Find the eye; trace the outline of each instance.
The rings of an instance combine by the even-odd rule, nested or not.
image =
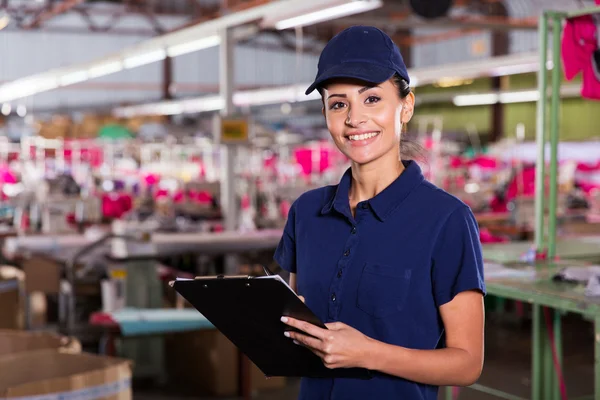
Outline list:
[[[370,96],[366,99],[366,103],[369,104],[376,103],[380,101],[381,99],[377,96]]]
[[[330,107],[331,110],[336,110],[341,108],[345,106],[345,104],[341,102],[336,102],[330,105]]]

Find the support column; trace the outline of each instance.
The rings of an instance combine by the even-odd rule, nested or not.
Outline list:
[[[167,56],[163,62],[163,71],[162,94],[162,100],[171,100],[173,97],[171,91],[171,86],[173,81],[172,66],[172,59]]]
[[[505,105],[498,102],[492,105],[492,117],[489,141],[494,142],[500,139],[505,132],[504,115]],[[508,31],[500,30],[494,30],[491,34],[491,54],[493,57],[507,55],[509,54],[509,35]],[[497,2],[490,6],[489,15],[494,16],[508,17],[508,11],[505,5],[501,2]],[[493,77],[491,80],[492,91],[499,91],[505,89],[504,85],[505,77]]]
[[[543,344],[542,342],[543,338],[541,306],[537,304],[533,304],[532,329],[532,338],[531,345],[532,349],[531,353],[532,357],[532,373],[531,388],[532,392],[531,397],[532,400],[542,400],[542,352]]]
[[[237,221],[238,207],[235,190],[235,173],[234,169],[236,160],[237,150],[235,145],[221,145],[220,176],[221,205],[224,215],[224,220],[225,230],[230,231],[235,230]],[[234,46],[230,29],[221,31],[221,32],[221,42],[219,50],[219,73],[220,95],[223,100],[224,105],[221,111],[221,118],[231,117],[235,112],[233,101],[234,69]],[[225,273],[230,274],[235,272],[235,259],[228,256],[225,261]],[[219,131],[219,141],[221,136]]]

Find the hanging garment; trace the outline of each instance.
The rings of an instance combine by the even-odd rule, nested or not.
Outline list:
[[[566,21],[561,42],[561,54],[565,78],[570,81],[581,72],[583,73],[582,97],[596,100],[600,100],[600,81],[595,71],[595,53],[599,49],[597,27],[594,17],[589,15],[579,17],[570,19]]]

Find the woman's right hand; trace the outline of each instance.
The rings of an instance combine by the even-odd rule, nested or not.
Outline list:
[[[304,303],[305,303],[305,298],[302,296],[298,296],[300,300]]]

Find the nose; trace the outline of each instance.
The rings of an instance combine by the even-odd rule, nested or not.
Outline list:
[[[367,117],[365,113],[360,110],[360,108],[354,108],[352,109],[348,108],[348,111],[346,121],[345,121],[348,126],[353,127],[357,127],[366,122],[368,118]]]

